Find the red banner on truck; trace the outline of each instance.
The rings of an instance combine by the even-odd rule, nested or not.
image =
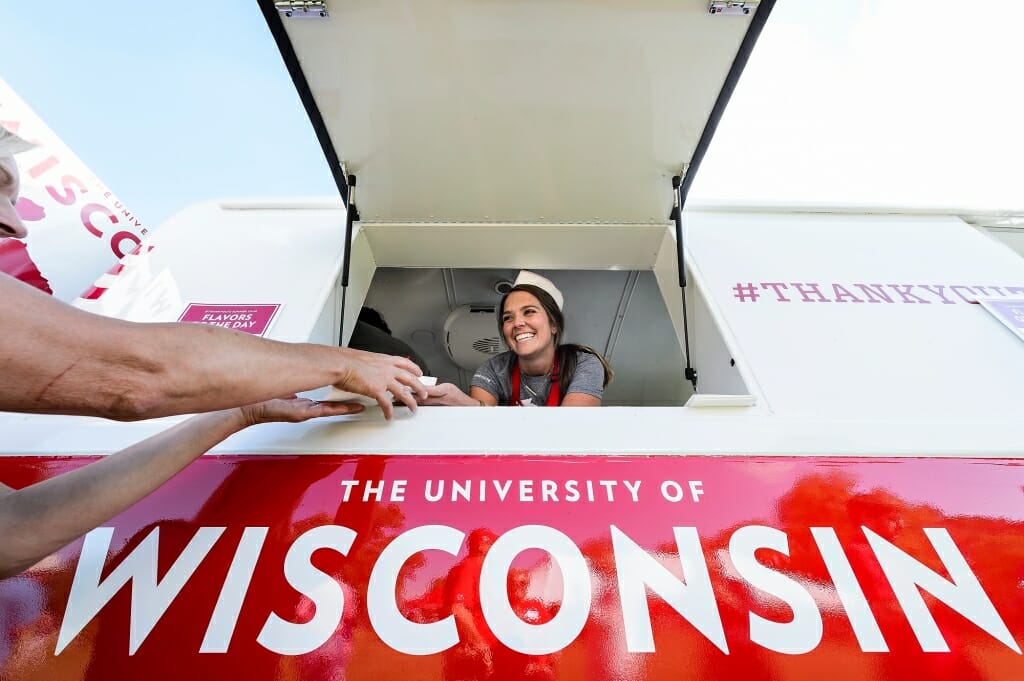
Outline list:
[[[0,678],[291,679],[808,679],[1009,679],[1024,676],[1020,642],[1024,633],[1023,468],[1014,461],[947,459],[861,459],[652,456],[592,457],[276,456],[206,456],[135,507],[23,575],[0,582]],[[18,488],[88,463],[89,458],[0,458],[0,479]]]

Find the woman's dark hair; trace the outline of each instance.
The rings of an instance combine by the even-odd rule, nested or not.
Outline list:
[[[569,386],[576,371],[578,352],[586,352],[592,354],[600,361],[604,369],[604,388],[610,383],[614,375],[613,369],[605,358],[596,350],[587,346],[561,343],[565,330],[564,315],[549,292],[539,287],[531,284],[518,284],[505,293],[496,309],[499,336],[503,337],[503,317],[506,300],[513,292],[520,291],[533,295],[547,314],[549,322],[554,329],[553,333],[560,373],[560,386]],[[562,392],[562,399],[566,395]]]

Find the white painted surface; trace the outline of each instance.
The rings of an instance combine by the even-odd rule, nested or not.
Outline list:
[[[421,408],[415,416],[400,408],[395,421],[387,424],[376,409],[361,418],[345,417],[304,424],[263,424],[233,436],[212,451],[221,454],[297,454],[338,453],[399,455],[484,454],[550,455],[555,454],[633,454],[878,456],[1024,457],[1019,421],[1004,419],[905,418],[898,414],[875,420],[844,419],[841,414],[815,419],[773,416],[759,405],[748,409],[695,409],[664,407],[625,407],[538,409]],[[4,415],[0,415],[3,454],[77,455],[110,453],[168,427],[176,418],[124,425],[86,418]]]
[[[394,225],[364,224],[360,228],[367,237],[379,267],[505,268],[546,270],[561,269],[612,269],[617,270],[650,269],[664,246],[663,240],[668,228],[665,221],[654,224],[635,225],[621,224],[435,224],[423,223]]]
[[[334,284],[341,270],[346,214],[333,203],[312,204],[308,207],[283,202],[242,208],[248,204],[210,201],[189,206],[173,216],[146,241],[153,249],[145,256],[148,273],[143,278],[165,277],[177,291],[176,312],[161,313],[156,321],[175,320],[189,303],[224,304],[282,304],[281,309],[266,336],[281,341],[304,342],[315,336],[323,340],[331,337],[330,321],[320,318],[329,300],[335,297]],[[135,289],[148,283],[120,275],[108,281],[110,287],[100,300],[136,295]]]
[[[357,202],[365,222],[654,222],[666,219],[672,204],[671,178],[689,161],[752,17],[709,15],[707,0],[634,0],[617,3],[573,0],[489,3],[447,0],[425,4],[409,0],[333,2],[326,20],[291,20],[284,23],[340,158],[358,178]]]
[[[757,388],[774,414],[808,419],[849,421],[928,420],[949,422],[1002,420],[1015,422],[1024,411],[1024,394],[1016,377],[1024,375],[1024,347],[976,305],[967,304],[947,287],[986,285],[1024,288],[1024,260],[956,218],[923,218],[888,216],[766,215],[711,213],[690,215],[688,235],[691,261],[713,307],[719,311],[739,357],[750,367]],[[818,282],[830,298],[834,282],[860,293],[854,283],[881,284],[896,303],[804,302],[792,283]],[[925,303],[904,304],[892,284],[944,285],[949,304],[917,287],[911,293],[929,300]],[[739,302],[732,287],[754,283],[760,298],[755,302]],[[783,282],[791,302],[777,302],[775,294],[763,288],[764,282]]]

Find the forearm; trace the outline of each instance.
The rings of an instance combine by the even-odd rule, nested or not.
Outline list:
[[[0,411],[89,415],[128,420],[237,407],[328,385],[371,397],[380,404],[386,419],[393,415],[392,398],[415,410],[417,397],[426,399],[426,392],[417,378],[421,372],[409,359],[321,345],[281,343],[218,327],[195,324],[137,324],[98,316],[78,310],[0,274],[0,327],[6,335],[0,349]]]
[[[498,398],[483,388],[476,386],[472,386],[469,396],[470,402],[465,406],[498,406]]]
[[[593,407],[599,407],[602,403],[601,399],[585,393],[573,392],[565,396],[560,406]]]
[[[351,369],[356,352],[349,349],[304,343],[282,343],[216,327],[191,324],[167,324],[156,330],[145,329],[146,335],[156,337],[156,342],[146,350],[152,361],[143,364],[149,367],[139,379],[143,386],[136,404],[140,418],[234,407],[338,383],[344,380]]]
[[[194,417],[128,448],[84,467],[17,491],[11,491],[0,497],[0,560],[0,578],[20,572],[136,503],[205,452],[247,424],[240,410],[225,410]]]
[[[0,274],[0,324],[6,340],[0,351],[0,410],[91,415],[127,420],[234,407],[339,382],[351,365],[351,350],[306,344],[281,343],[218,327],[194,324],[137,324],[106,318],[76,309]]]

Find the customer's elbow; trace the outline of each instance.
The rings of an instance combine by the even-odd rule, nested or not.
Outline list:
[[[122,386],[119,390],[108,396],[106,403],[102,409],[106,417],[114,420],[127,422],[144,420],[165,415],[160,409],[167,403],[165,397],[152,381],[143,378]]]

